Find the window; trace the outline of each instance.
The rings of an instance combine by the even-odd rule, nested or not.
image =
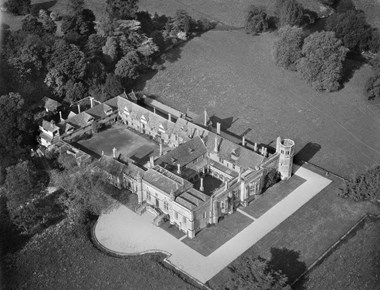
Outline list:
[[[225,203],[222,201],[221,204],[221,209],[224,210]]]
[[[183,216],[183,223],[186,224],[186,218],[187,217]]]
[[[232,167],[235,171],[235,165],[233,163]]]
[[[151,199],[151,195],[149,191],[147,191],[147,200],[150,201]]]
[[[166,201],[164,201],[164,208],[167,212],[168,210],[168,202]]]
[[[207,215],[207,213],[205,212],[203,212],[203,219],[206,219]]]
[[[222,158],[219,158],[219,162],[222,163],[223,163],[223,162]]]
[[[178,219],[178,212],[175,212],[175,219]]]

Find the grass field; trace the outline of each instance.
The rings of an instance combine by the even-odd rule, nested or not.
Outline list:
[[[146,255],[135,257],[117,258],[106,255],[93,246],[85,231],[75,235],[67,232],[65,225],[57,228],[53,227],[42,237],[36,239],[24,249],[16,253],[12,263],[8,262],[12,267],[7,266],[4,270],[3,283],[4,289],[132,289],[198,289],[179,278],[175,272],[161,265],[163,256],[157,255]]]
[[[279,69],[273,62],[271,51],[276,33],[267,33],[254,37],[250,37],[240,31],[210,31],[169,52],[168,59],[165,63],[165,69],[146,79],[142,79],[136,89],[143,89],[146,93],[157,95],[160,100],[184,111],[188,108],[199,115],[207,107],[210,116],[214,115],[225,123],[221,130],[227,130],[237,135],[246,134],[247,140],[254,142],[273,145],[278,135],[296,140],[296,153],[312,141],[319,150],[309,157],[310,161],[347,177],[353,170],[360,171],[380,160],[380,108],[368,102],[362,95],[362,89],[367,79],[372,74],[370,66],[364,65],[352,74],[342,90],[334,93],[320,93],[313,90],[295,73]]]
[[[368,221],[363,228],[357,231],[354,236],[344,243],[309,274],[307,283],[305,285],[307,289],[341,289],[354,290],[358,289],[365,290],[379,289],[380,287],[380,232],[380,221]]]
[[[234,263],[238,263],[242,257],[250,255],[255,256],[261,256],[273,262],[276,266],[276,268],[282,270],[289,278],[291,282],[296,278],[322,254],[356,223],[366,212],[379,213],[379,207],[369,203],[357,203],[347,200],[342,199],[336,195],[337,187],[340,183],[339,179],[329,176],[334,181],[296,212],[238,258]],[[215,276],[208,282],[213,289],[221,289],[227,280],[230,279],[231,275],[228,269],[224,269]],[[320,287],[319,289],[332,289]],[[360,245],[358,245],[358,251],[360,251]]]

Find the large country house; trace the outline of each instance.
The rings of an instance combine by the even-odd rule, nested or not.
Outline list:
[[[215,131],[211,130],[209,118],[206,111],[197,124],[191,117],[156,101],[149,100],[143,108],[125,94],[96,105],[91,101],[91,108],[85,111],[71,114],[66,120],[61,119],[58,124],[43,122],[41,129],[40,143],[45,146],[57,146],[69,151],[74,155],[82,156],[86,153],[72,145],[71,141],[78,138],[93,127],[93,122],[110,124],[117,121],[134,130],[152,137],[160,147],[158,156],[150,156],[150,162],[138,164],[131,160],[119,158],[114,151],[113,156],[98,156],[97,166],[107,173],[112,184],[119,188],[125,188],[138,195],[139,206],[136,211],[140,213],[146,209],[157,215],[154,222],[158,223],[166,217],[190,238],[194,237],[198,231],[210,224],[218,223],[223,216],[233,213],[238,206],[245,206],[263,191],[269,175],[277,172],[283,180],[291,177],[294,151],[294,141],[277,137],[275,153],[269,153],[266,147],[255,144],[252,149],[247,148],[245,137],[238,143],[232,141],[225,135],[221,134],[219,122]],[[163,146],[170,149],[162,151]]]

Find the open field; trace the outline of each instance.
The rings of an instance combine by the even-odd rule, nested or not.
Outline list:
[[[363,228],[359,230],[328,257],[322,263],[309,273],[307,282],[305,285],[307,289],[341,289],[354,290],[358,289],[365,290],[379,289],[380,287],[380,232],[380,221],[367,221]]]
[[[348,200],[343,199],[337,196],[337,188],[341,181],[333,176],[329,176],[333,181],[312,199],[282,223],[235,260],[235,263],[239,263],[240,259],[246,256],[260,256],[270,260],[274,268],[279,269],[289,277],[290,282],[294,281],[309,266],[345,233],[367,212],[374,213],[380,213],[379,207],[367,202],[358,203]],[[209,285],[214,289],[222,289],[226,281],[230,279],[231,274],[226,267],[209,281]],[[302,290],[303,283],[298,284]],[[328,289],[322,287],[318,289]]]
[[[162,255],[147,255],[122,259],[109,256],[99,251],[90,241],[89,237],[83,229],[78,235],[70,234],[63,226],[50,228],[44,236],[36,239],[34,243],[17,253],[11,267],[4,268],[4,289],[125,289],[195,289],[197,288],[183,281],[171,270],[165,268],[161,264]]]
[[[380,108],[368,102],[362,95],[363,86],[372,72],[370,67],[365,65],[358,69],[340,91],[328,94],[314,91],[295,73],[279,69],[273,62],[271,51],[276,33],[267,33],[254,37],[250,37],[239,31],[210,31],[169,52],[165,64],[165,69],[148,78],[142,79],[136,89],[143,89],[146,93],[158,96],[160,100],[185,112],[187,108],[200,115],[205,107],[211,116],[215,115],[222,122],[222,130],[227,130],[239,136],[245,133],[249,141],[272,145],[278,135],[295,140],[297,152],[312,141],[317,149],[308,156],[309,160],[331,171],[347,176],[355,170],[360,171],[380,161]]]

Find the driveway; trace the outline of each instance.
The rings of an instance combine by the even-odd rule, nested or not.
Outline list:
[[[281,201],[227,242],[220,247],[207,257],[203,256],[165,231],[153,225],[152,222],[153,217],[148,213],[144,213],[141,217],[126,207],[122,205],[115,209],[111,212],[100,216],[94,232],[98,242],[111,251],[124,255],[156,251],[160,251],[168,254],[167,261],[199,281],[205,283],[239,256],[297,210],[313,197],[332,181],[307,169],[302,167],[295,167],[295,174],[307,180]]]

